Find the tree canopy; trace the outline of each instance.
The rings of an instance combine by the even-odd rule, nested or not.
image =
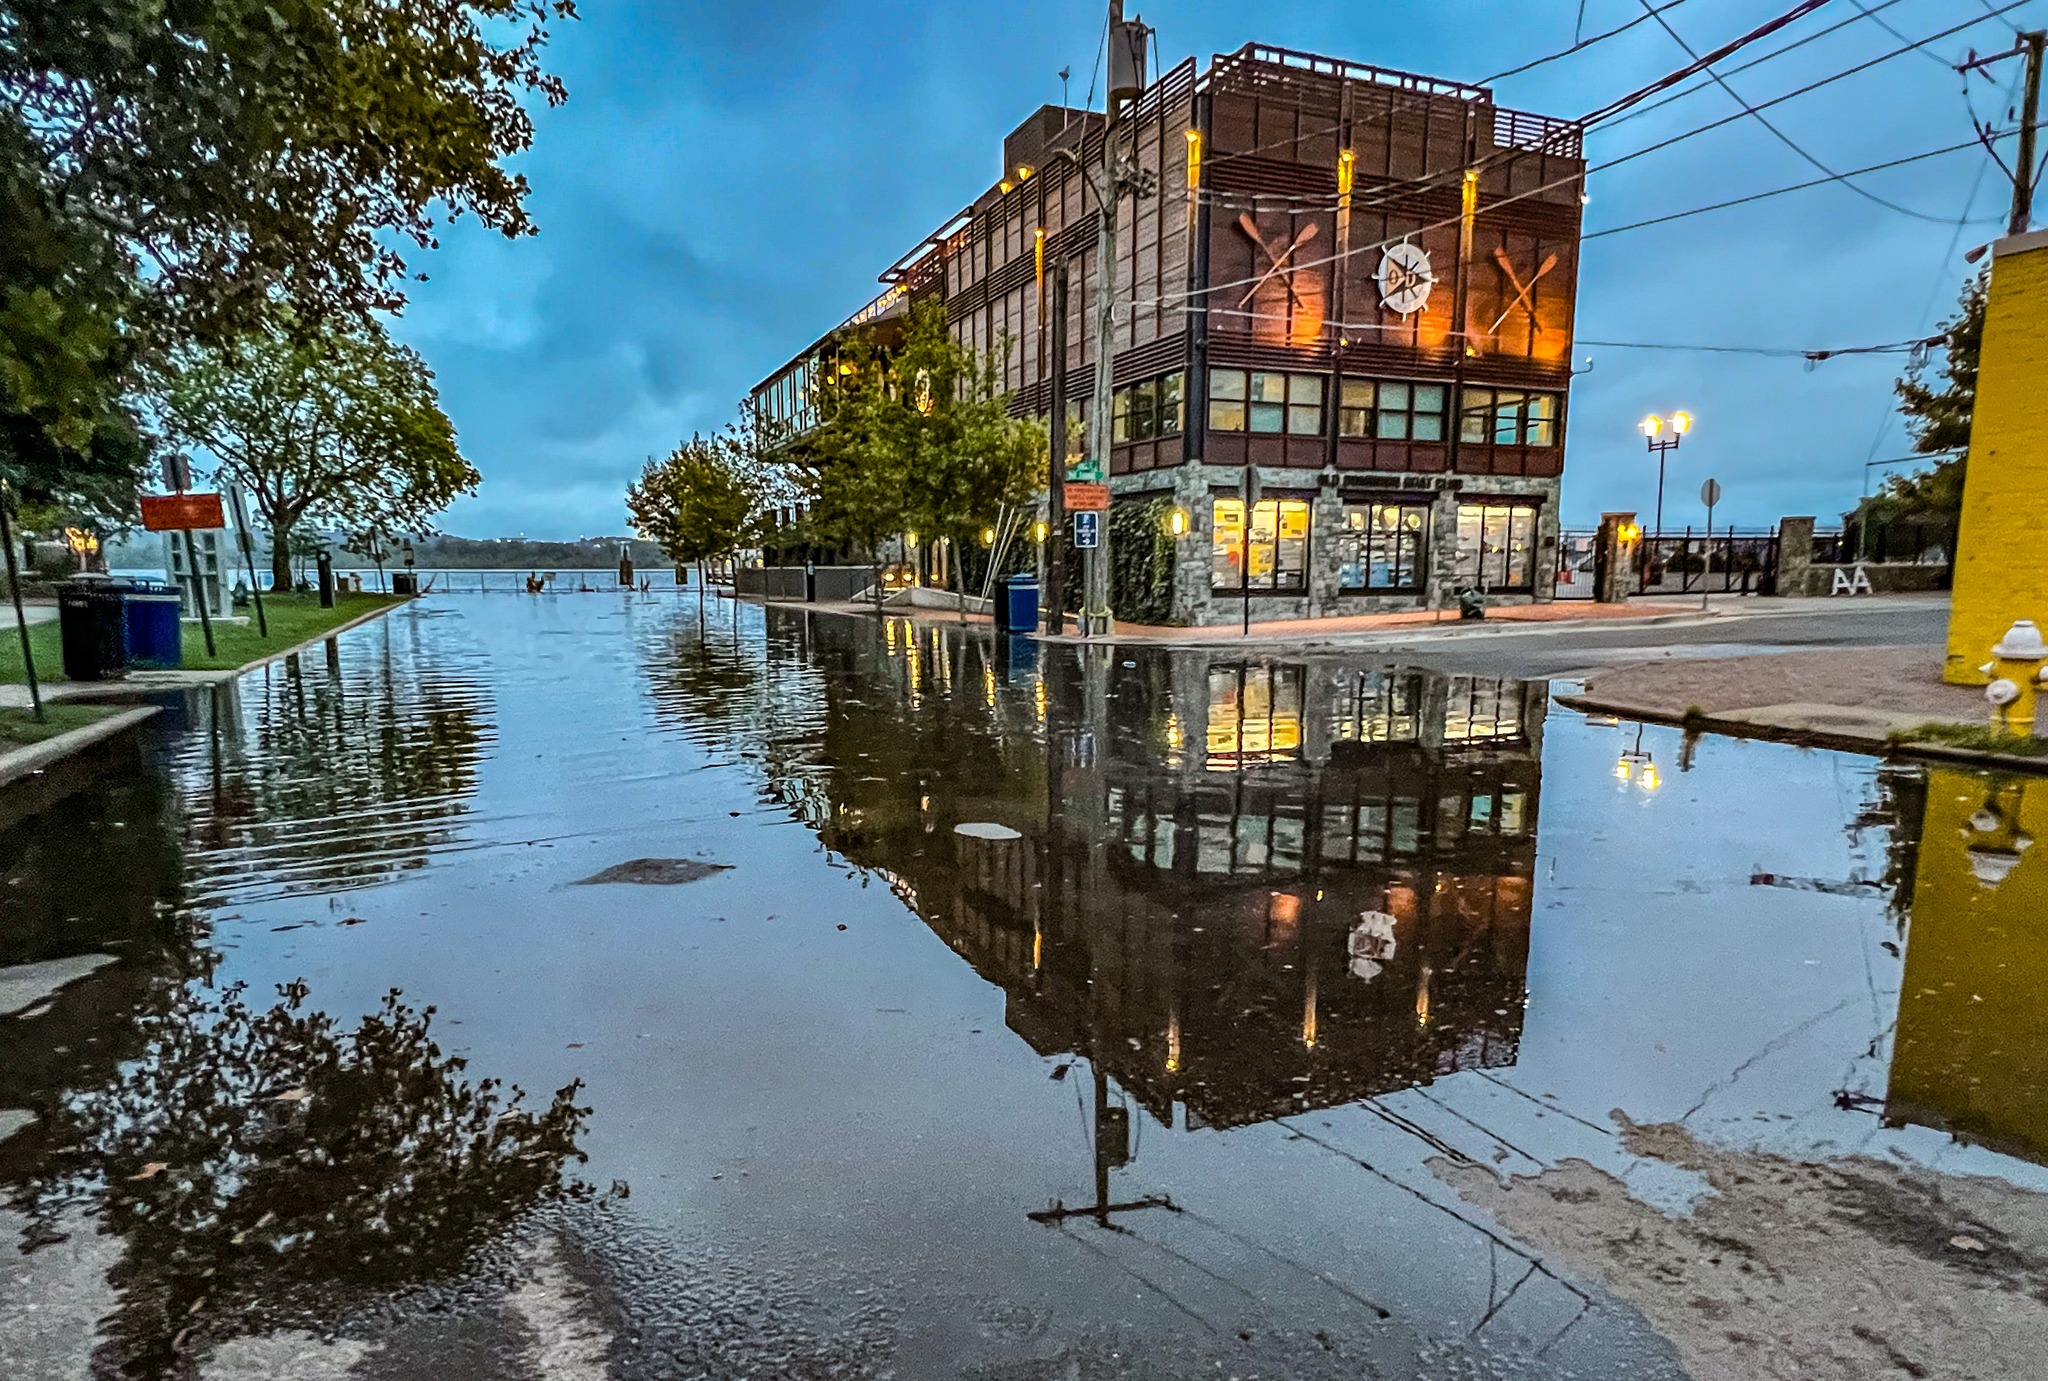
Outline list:
[[[564,87],[539,64],[551,22],[575,14],[567,0],[0,0],[0,466],[25,490],[85,489],[118,477],[143,437],[131,411],[137,358],[197,345],[221,348],[255,329],[323,330],[331,320],[355,326],[403,304],[408,248],[431,248],[441,227],[466,213],[509,237],[532,233],[524,179],[504,164],[532,142],[528,100],[560,103]],[[80,467],[91,473],[87,485],[51,473]]]
[[[1037,424],[1011,417],[995,354],[979,355],[955,339],[937,302],[914,306],[900,342],[885,352],[866,334],[849,340],[816,400],[819,425],[788,452],[788,467],[807,504],[811,525],[819,536],[873,553],[889,538],[911,531],[959,542],[998,522],[1004,511],[1028,504],[1045,481],[1045,438]]]
[[[662,460],[649,460],[639,480],[628,489],[627,506],[633,526],[640,535],[658,543],[667,559],[680,566],[726,557],[755,542],[763,493],[756,475],[749,474],[730,438],[696,436]]]
[[[1956,314],[1942,325],[1943,344],[1938,365],[1928,358],[1918,359],[1895,384],[1915,454],[1943,456],[1928,469],[1888,477],[1881,491],[1881,520],[1959,513],[1978,377],[1989,273],[1981,271],[1963,285]]]
[[[374,323],[342,329],[331,326],[304,340],[265,330],[222,347],[183,351],[165,373],[160,389],[164,424],[173,438],[204,448],[215,459],[220,477],[244,485],[271,531],[273,577],[282,588],[290,585],[290,541],[293,528],[307,519],[364,533],[426,532],[440,509],[477,486],[480,476],[459,451],[453,426],[440,407],[431,372],[417,352],[394,342]]]

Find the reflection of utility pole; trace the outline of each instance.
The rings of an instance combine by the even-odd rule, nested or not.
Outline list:
[[[1102,1060],[1110,1037],[1102,1030],[1101,1011],[1108,999],[1109,976],[1098,971],[1097,955],[1103,938],[1097,924],[1108,889],[1107,767],[1107,679],[1113,650],[1100,644],[1075,650],[1084,683],[1081,727],[1069,734],[1059,733],[1065,694],[1048,694],[1048,868],[1047,911],[1066,917],[1089,949],[1088,1034],[1084,1053],[1093,1071],[1093,1204],[1070,1207],[1062,1203],[1027,1214],[1032,1221],[1052,1223],[1086,1215],[1107,1228],[1114,1213],[1174,1206],[1165,1196],[1148,1196],[1120,1204],[1110,1201],[1110,1170],[1128,1163],[1130,1124],[1127,1110],[1109,1103],[1107,1070]],[[1061,890],[1070,819],[1086,851],[1078,887]]]

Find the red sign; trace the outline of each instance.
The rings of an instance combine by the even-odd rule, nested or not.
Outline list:
[[[1068,512],[1106,512],[1110,506],[1110,496],[1107,484],[1067,482],[1064,486],[1064,506]]]
[[[169,495],[146,495],[139,497],[144,528],[149,531],[202,530],[226,528],[221,495],[217,493],[185,493]]]

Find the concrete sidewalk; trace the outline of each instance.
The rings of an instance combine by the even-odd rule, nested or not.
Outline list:
[[[1912,731],[1931,724],[1989,726],[1989,708],[1980,689],[1950,685],[1941,680],[1946,650],[1936,645],[1866,647],[1628,665],[1589,676],[1583,692],[1557,696],[1559,703],[1584,712],[1683,724],[1719,733],[1775,738],[1869,753],[1902,753],[2037,771],[2048,770],[2048,760],[1912,741]]]

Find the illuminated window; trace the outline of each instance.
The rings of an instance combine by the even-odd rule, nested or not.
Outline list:
[[[1341,383],[1339,421],[1340,436],[1436,442],[1443,440],[1448,391],[1445,385],[1404,381],[1346,378]]]
[[[1211,668],[1208,678],[1208,724],[1206,737],[1209,769],[1227,771],[1251,765],[1289,760],[1300,755],[1304,669],[1299,666],[1240,666]]]
[[[1450,678],[1447,690],[1444,736],[1445,743],[1473,743],[1516,739],[1522,735],[1522,682],[1510,679],[1455,676]],[[1518,818],[1522,808],[1517,806]]]
[[[1252,509],[1248,544],[1243,500],[1233,498],[1217,498],[1213,507],[1212,584],[1217,591],[1302,592],[1306,589],[1310,508],[1308,501],[1291,499],[1261,500]]]
[[[1471,445],[1525,445],[1535,447],[1556,446],[1560,397],[1552,393],[1527,393],[1519,390],[1467,388],[1462,393],[1460,442]]]
[[[1340,673],[1333,699],[1332,735],[1336,741],[1364,743],[1407,743],[1420,739],[1420,712],[1424,688],[1421,673],[1372,671]]]
[[[1533,592],[1535,581],[1535,553],[1536,505],[1508,502],[1482,501],[1459,504],[1456,576],[1459,587],[1484,591]]]
[[[1209,428],[1216,431],[1244,431],[1246,426],[1246,375],[1243,371],[1218,369],[1210,371]]]
[[[1379,591],[1419,591],[1424,587],[1426,541],[1430,510],[1428,502],[1367,502],[1345,504],[1343,527],[1338,538],[1339,586],[1346,590]]]
[[[1209,426],[1211,430],[1313,436],[1322,433],[1325,380],[1319,375],[1215,369],[1210,372]]]

